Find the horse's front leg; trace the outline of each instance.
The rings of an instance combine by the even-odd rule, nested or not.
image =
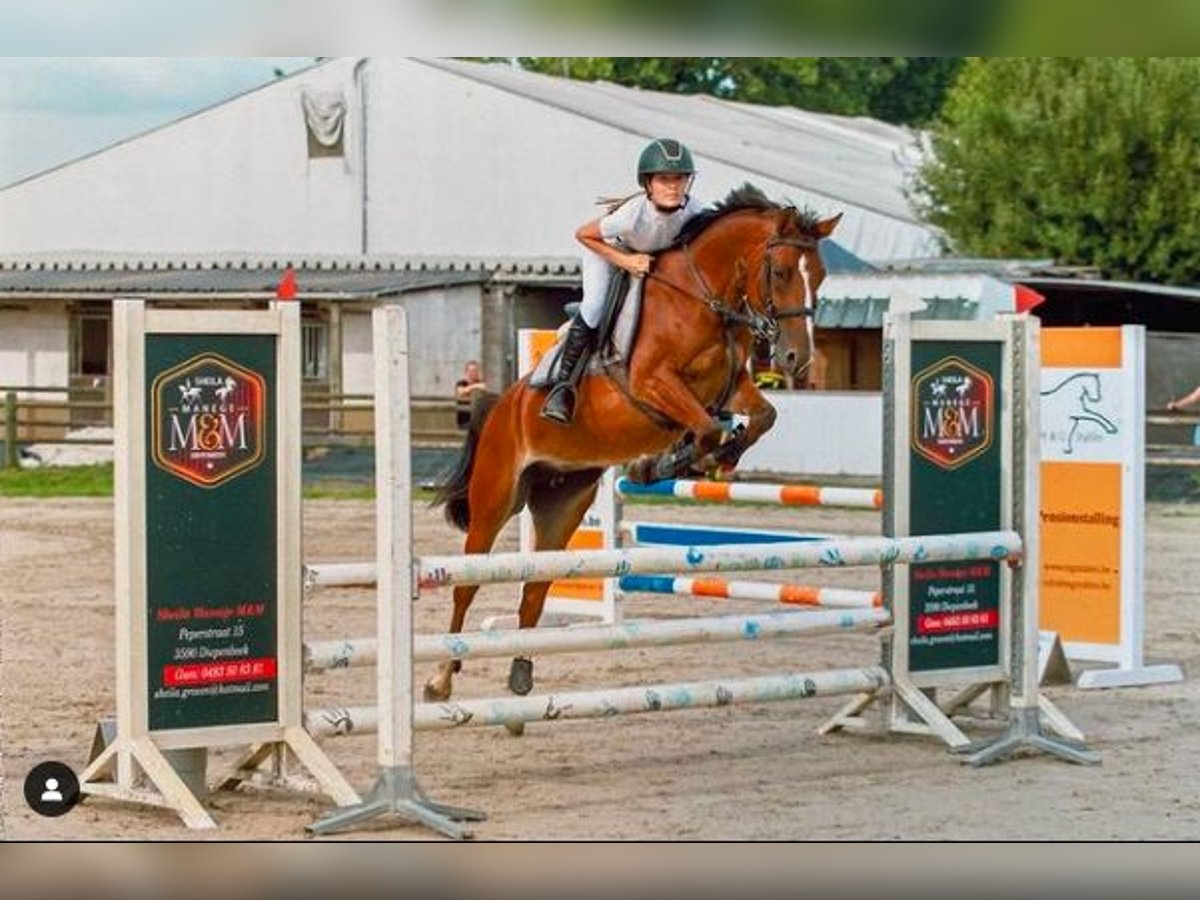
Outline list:
[[[708,457],[700,460],[696,465],[697,469],[705,472],[715,468],[733,469],[746,450],[774,425],[777,415],[776,410],[754,384],[747,371],[743,369],[737,379],[728,409],[735,414],[748,417],[748,421],[738,429]]]
[[[693,461],[708,455],[719,445],[723,432],[720,422],[712,416],[678,373],[668,369],[663,369],[630,385],[636,395],[686,428],[685,438],[666,454],[642,456],[630,464],[627,475],[635,481],[648,482],[671,476],[676,469],[685,470]]]

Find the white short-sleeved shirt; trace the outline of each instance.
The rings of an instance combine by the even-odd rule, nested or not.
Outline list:
[[[689,195],[683,206],[671,213],[661,212],[645,195],[641,194],[625,202],[616,210],[600,220],[598,229],[606,242],[640,253],[655,253],[672,245],[685,224],[699,213],[705,207]]]

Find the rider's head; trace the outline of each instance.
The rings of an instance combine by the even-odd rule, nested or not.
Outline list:
[[[695,171],[692,155],[685,145],[674,139],[660,138],[650,143],[642,152],[639,158],[637,171],[638,181],[657,208],[670,212],[684,205]]]

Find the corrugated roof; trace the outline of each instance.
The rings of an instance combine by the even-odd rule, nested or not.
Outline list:
[[[263,261],[256,263],[152,260],[0,261],[0,295],[39,294],[93,294],[108,296],[126,293],[140,295],[180,295],[227,294],[272,296],[287,268],[287,261]],[[368,299],[433,288],[485,282],[495,270],[477,266],[409,267],[363,263],[359,265],[296,265],[294,269],[299,297]]]
[[[489,281],[536,282],[576,285],[580,277],[580,260],[576,257],[494,258],[307,255],[293,257],[241,255],[213,256],[51,253],[0,258],[0,295],[29,294],[248,294],[272,295],[288,266],[294,267],[299,295],[312,298],[388,296],[417,290]],[[830,240],[821,241],[821,254],[830,273],[857,273],[874,271],[873,267]]]
[[[855,255],[830,238],[820,241],[819,250],[827,272],[840,274],[865,273],[878,271],[876,267]]]
[[[882,297],[821,299],[815,319],[816,326],[821,328],[844,329],[882,329],[884,315],[890,308],[890,298]],[[973,320],[978,319],[980,304],[976,301],[965,298],[936,297],[925,299],[925,307],[912,313],[912,319],[957,320]]]

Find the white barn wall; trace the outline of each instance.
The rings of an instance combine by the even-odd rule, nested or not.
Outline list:
[[[244,253],[265,251],[351,253],[359,251],[360,225],[359,174],[354,151],[358,116],[350,115],[346,158],[309,159],[300,92],[307,85],[341,86],[353,110],[357,105],[349,59],[319,68],[301,78],[262,88],[0,192],[0,253],[69,251],[208,253]]]
[[[375,253],[432,256],[507,257],[574,256],[580,251],[572,236],[578,225],[601,210],[592,204],[595,194],[635,190],[634,161],[650,135],[607,124],[559,105],[518,94],[430,63],[402,58],[369,58],[355,77],[357,59],[339,59],[260,89],[0,191],[0,254],[74,252],[214,254],[356,254],[363,246],[362,108],[366,105],[366,250]],[[710,201],[749,178],[775,198],[787,198],[825,213],[845,212],[836,239],[849,250],[868,259],[914,257],[934,252],[930,230],[912,221],[831,199],[748,171],[697,153],[697,196]],[[304,89],[341,90],[348,104],[344,158],[309,159],[300,97]],[[838,190],[837,171],[813,171],[813,180]],[[614,95],[614,105],[637,103],[637,91]],[[746,159],[765,166],[769,158],[761,148]],[[783,113],[760,109],[758,114],[787,120]],[[640,122],[655,121],[642,110]]]
[[[372,339],[370,309],[365,307],[361,309],[345,306],[341,314],[342,360],[342,391],[347,394],[373,395],[374,390],[372,352]]]
[[[369,61],[367,96],[372,115],[369,132],[371,246],[379,252],[397,249],[432,255],[479,256],[572,256],[580,252],[573,235],[579,225],[602,210],[591,202],[599,195],[622,195],[636,189],[635,163],[648,138],[486,84],[410,60],[380,58]],[[825,214],[845,213],[835,238],[851,252],[867,258],[910,257],[933,252],[929,229],[842,203],[697,155],[697,195],[706,201],[719,198],[749,178],[772,197],[807,205]]]
[[[0,384],[15,386],[41,386],[45,387],[66,386],[68,382],[69,354],[69,333],[68,316],[63,305],[58,303],[40,303],[29,309],[3,309],[0,330]]]
[[[481,322],[481,291],[478,285],[463,286],[423,291],[405,296],[403,304],[408,313],[411,348],[410,384],[413,396],[454,398],[454,386],[467,360],[479,358]],[[343,392],[373,394],[372,342],[369,308],[355,309],[346,305],[342,312],[343,370]],[[493,378],[490,383],[495,390],[501,386]]]
[[[775,424],[742,458],[738,466],[739,472],[750,474],[779,474],[817,477],[842,476],[880,480],[882,476],[882,396],[875,392],[772,392],[765,393],[779,414]]]

